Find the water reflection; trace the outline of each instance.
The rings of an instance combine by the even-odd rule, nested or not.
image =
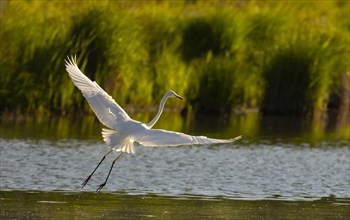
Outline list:
[[[95,194],[96,187],[104,180],[113,158],[107,158],[82,192],[79,185],[90,173],[107,149],[100,135],[102,125],[93,117],[74,119],[61,118],[56,120],[28,120],[17,123],[7,121],[0,124],[1,140],[1,194],[0,199],[1,217],[13,219],[33,218],[37,219],[110,218],[185,218],[189,216],[196,218],[257,219],[349,219],[350,148],[348,140],[339,141],[333,138],[328,128],[316,126],[294,117],[263,117],[257,113],[243,115],[222,119],[211,117],[185,118],[171,112],[165,112],[157,124],[157,128],[166,129],[221,138],[229,138],[243,133],[244,139],[232,145],[194,146],[151,148],[138,147],[135,155],[129,155],[117,164],[103,193]],[[132,116],[137,120],[148,122],[155,114],[139,114]]]
[[[324,198],[319,200],[305,201],[290,201],[268,200],[249,201],[241,200],[229,200],[221,198],[212,198],[204,199],[200,197],[191,196],[185,197],[173,197],[150,195],[129,195],[120,193],[110,194],[55,192],[25,191],[2,191],[0,201],[1,213],[1,217],[5,219],[113,219],[143,219],[147,218],[166,219],[237,219],[329,219],[350,219],[349,206],[349,200],[340,200],[329,198]]]
[[[234,115],[228,118],[220,118],[211,116],[183,117],[179,114],[173,112],[165,111],[157,123],[154,128],[164,129],[183,132],[194,135],[205,135],[216,138],[231,138],[239,135],[243,135],[245,141],[276,140],[290,141],[298,143],[309,143],[316,144],[321,141],[328,140],[349,140],[350,134],[349,135],[350,125],[341,130],[335,125],[326,125],[325,122],[313,121],[311,122],[299,117],[275,116],[263,116],[257,112],[241,115]],[[39,120],[35,119],[16,122],[3,120],[0,124],[0,133],[3,138],[23,138],[30,137],[40,139],[66,139],[72,138],[77,139],[102,140],[100,133],[103,127],[94,116],[78,118],[61,118],[49,120]],[[132,115],[132,118],[147,123],[154,117],[154,113],[140,113]]]

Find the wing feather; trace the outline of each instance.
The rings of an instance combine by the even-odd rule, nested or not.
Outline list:
[[[95,114],[101,123],[110,128],[114,129],[119,130],[127,120],[130,120],[130,118],[126,112],[116,103],[114,99],[105,92],[97,83],[92,81],[81,72],[76,63],[76,58],[74,57],[68,58],[65,61],[66,66],[66,70],[71,78],[75,86],[79,88],[93,110]]]
[[[241,138],[241,135],[235,138],[229,139],[218,139],[210,138],[203,136],[193,136],[182,133],[158,129],[146,129],[133,135],[133,139],[138,142],[144,146],[151,146],[155,147],[166,146],[174,146],[185,145],[198,144],[196,145],[203,144],[211,144],[226,143],[230,143],[235,141]]]

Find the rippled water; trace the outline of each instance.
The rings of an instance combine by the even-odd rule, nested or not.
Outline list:
[[[340,146],[335,146],[330,143],[325,143],[320,147],[300,146],[278,143],[261,143],[247,144],[237,143],[237,144],[151,148],[138,146],[135,155],[127,155],[117,163],[103,192],[127,192],[131,194],[151,194],[176,196],[181,195],[201,195],[209,197],[221,196],[227,198],[247,198],[251,199],[280,198],[295,200],[333,196],[341,198],[349,198],[350,168],[349,164],[350,152],[348,147]],[[95,167],[108,148],[102,143],[67,140],[58,141],[3,139],[1,143],[1,189],[25,189],[50,191],[54,190],[67,191],[80,191],[80,185]],[[94,191],[104,180],[108,172],[113,157],[109,157],[98,170],[86,187],[83,191]]]
[[[22,219],[26,218],[45,219],[81,219],[92,218],[113,219],[174,218],[183,219],[189,216],[199,219],[208,218],[241,219],[350,219],[350,154],[349,141],[329,140],[324,130],[305,129],[300,122],[290,119],[284,122],[279,120],[265,121],[254,117],[238,118],[228,123],[205,124],[203,120],[193,126],[179,117],[162,118],[158,127],[193,134],[202,134],[214,137],[225,138],[243,134],[243,139],[233,144],[152,148],[137,146],[135,155],[127,155],[117,162],[106,186],[99,195],[95,191],[105,178],[116,153],[107,158],[84,189],[79,188],[81,184],[92,171],[108,149],[100,137],[101,126],[92,119],[77,123],[67,120],[48,122],[0,123],[1,144],[0,165],[0,195],[1,219]]]

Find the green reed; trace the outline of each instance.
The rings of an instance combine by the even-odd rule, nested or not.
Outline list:
[[[234,108],[261,108],[265,113],[278,114],[316,115],[327,110],[328,104],[341,97],[342,74],[350,72],[347,62],[349,58],[349,21],[345,18],[350,14],[345,10],[349,4],[341,1],[285,3],[253,1],[246,2],[234,1],[195,1],[133,2],[105,1],[80,3],[75,1],[53,2],[23,1],[8,1],[3,6],[1,18],[2,29],[1,34],[2,49],[0,55],[0,97],[1,101],[0,110],[4,112],[35,113],[47,116],[54,114],[84,114],[91,111],[81,94],[74,87],[66,73],[63,60],[68,55],[77,54],[79,66],[88,77],[96,81],[123,106],[130,105],[136,108],[143,108],[156,105],[167,90],[172,89],[186,98],[185,103],[171,101],[170,105],[194,109],[198,112],[220,114],[229,112]]]

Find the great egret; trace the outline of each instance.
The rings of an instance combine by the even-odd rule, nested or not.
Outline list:
[[[113,151],[121,152],[113,161],[104,183],[98,186],[97,192],[99,192],[106,184],[115,162],[119,159],[126,153],[135,153],[134,141],[142,145],[155,147],[162,146],[176,146],[181,145],[204,144],[229,143],[237,140],[241,138],[241,136],[230,139],[220,139],[208,138],[204,136],[193,136],[182,133],[158,129],[151,129],[153,125],[157,122],[163,110],[164,105],[168,98],[172,97],[183,98],[172,91],[168,91],[162,99],[157,113],[154,119],[147,124],[131,119],[125,111],[116,103],[114,99],[105,92],[97,83],[92,81],[81,72],[77,65],[76,56],[71,58],[67,57],[65,61],[66,71],[67,71],[75,86],[79,88],[97,117],[101,123],[111,129],[103,128],[102,132],[103,139],[111,148],[102,158],[94,170],[82,184],[82,188],[85,186],[104,159],[109,154]]]

